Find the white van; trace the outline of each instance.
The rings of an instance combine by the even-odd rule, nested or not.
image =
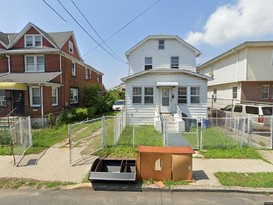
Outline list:
[[[112,109],[116,111],[121,110],[125,108],[125,101],[123,100],[118,100],[116,101],[115,101],[112,107]]]

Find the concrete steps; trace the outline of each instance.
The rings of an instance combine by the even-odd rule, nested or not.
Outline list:
[[[178,125],[174,118],[172,114],[162,114],[163,117],[166,123],[166,129],[167,133],[179,133],[179,130]]]

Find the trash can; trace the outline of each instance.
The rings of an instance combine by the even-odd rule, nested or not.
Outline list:
[[[205,128],[209,128],[210,126],[210,121],[206,119],[203,119],[202,122],[202,127]]]

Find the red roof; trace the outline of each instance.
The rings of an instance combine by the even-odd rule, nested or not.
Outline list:
[[[155,153],[164,153],[181,154],[193,154],[196,152],[192,149],[193,148],[189,146],[185,146],[169,147],[151,146],[150,146],[138,146],[138,152]]]

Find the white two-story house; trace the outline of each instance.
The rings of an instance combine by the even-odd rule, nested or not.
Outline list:
[[[223,107],[229,104],[239,102],[243,103],[250,102],[261,102],[272,103],[273,95],[273,41],[249,41],[241,44],[212,59],[197,67],[197,71],[202,74],[213,77],[213,80],[208,82],[208,96],[210,99],[213,95],[214,100],[213,104],[215,108]]]
[[[129,69],[129,75],[121,79],[126,83],[126,94],[125,98],[127,115],[133,114],[141,117],[134,120],[138,119],[143,123],[153,123],[155,115],[155,113],[166,113],[175,114],[179,110],[190,117],[207,117],[207,82],[210,77],[196,73],[196,57],[200,56],[200,51],[189,44],[176,35],[150,35],[135,45],[125,53],[128,61]]]

